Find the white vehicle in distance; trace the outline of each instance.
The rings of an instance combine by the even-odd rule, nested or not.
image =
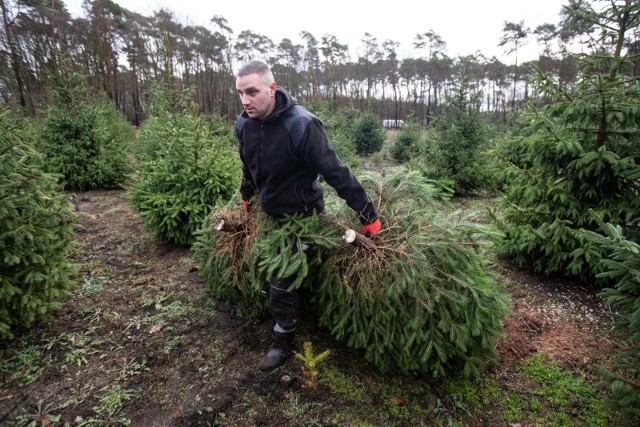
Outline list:
[[[383,119],[383,127],[386,129],[397,129],[401,127],[405,124],[404,120],[387,119]]]

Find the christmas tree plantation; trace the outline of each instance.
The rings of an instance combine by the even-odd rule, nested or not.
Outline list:
[[[356,224],[354,212],[332,194],[327,194],[327,213],[321,216],[294,217],[279,221],[267,218],[258,211],[246,216],[240,208],[214,212],[199,237],[195,252],[202,265],[201,270],[215,296],[232,301],[242,315],[257,318],[266,313],[270,277],[274,274],[281,277],[298,274],[296,285],[307,287],[310,302],[317,314],[319,324],[327,328],[336,339],[364,351],[364,357],[383,371],[397,369],[439,376],[452,369],[461,370],[466,375],[478,375],[485,363],[496,359],[495,342],[500,336],[502,319],[508,310],[507,294],[487,275],[475,241],[478,229],[441,213],[442,205],[432,198],[438,191],[431,183],[404,169],[391,171],[384,177],[372,173],[361,180],[376,205],[383,224],[383,230],[371,239],[371,245],[346,244],[341,238],[346,229]],[[239,222],[227,232],[215,231],[215,219],[221,217]],[[312,250],[301,251],[307,244]]]
[[[42,172],[43,158],[33,147],[33,140],[28,131],[29,125],[6,110],[0,109],[0,174],[4,177],[0,182],[0,258],[2,263],[0,270],[0,337],[11,337],[11,327],[21,324],[29,325],[37,318],[58,307],[60,299],[68,294],[72,283],[70,277],[74,269],[69,257],[72,247],[72,222],[75,217],[72,205],[61,191],[55,176]]]
[[[511,161],[504,169],[505,194],[504,211],[498,225],[505,235],[499,250],[519,265],[547,274],[557,273],[574,277],[585,283],[596,281],[605,286],[610,277],[600,275],[605,265],[599,261],[608,255],[605,248],[585,239],[580,230],[598,231],[597,219],[627,228],[629,240],[637,242],[640,238],[635,232],[640,210],[640,108],[640,87],[631,60],[625,51],[626,38],[640,27],[640,15],[637,2],[628,2],[624,5],[613,2],[598,12],[577,1],[575,8],[567,9],[567,18],[580,23],[589,33],[600,34],[594,55],[581,54],[576,56],[579,72],[576,84],[568,85],[556,76],[536,68],[531,80],[534,99],[539,99],[518,122],[524,126],[507,150]]]

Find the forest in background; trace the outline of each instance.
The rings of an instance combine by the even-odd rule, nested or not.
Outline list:
[[[478,275],[461,272],[457,258],[467,240],[478,249],[469,254],[474,266],[481,267],[485,252],[534,273],[563,277],[563,287],[576,283],[598,288],[628,345],[608,370],[592,371],[609,397],[608,404],[633,426],[640,415],[640,319],[638,277],[640,270],[640,93],[637,44],[640,12],[640,0],[571,1],[564,8],[558,35],[571,28],[581,53],[567,53],[562,61],[575,67],[572,81],[542,60],[508,67],[498,104],[489,78],[478,79],[477,57],[451,59],[451,76],[438,80],[433,73],[413,80],[415,86],[372,78],[347,60],[338,68],[323,51],[317,67],[289,67],[292,91],[322,117],[327,133],[339,155],[358,174],[382,170],[386,185],[372,185],[371,192],[381,199],[399,187],[389,180],[394,176],[404,176],[412,189],[435,186],[434,198],[492,194],[501,196],[489,213],[491,223],[471,231],[473,239],[457,237],[413,271],[427,272],[434,260],[458,265],[448,277],[479,291]],[[237,191],[240,172],[231,120],[239,109],[233,93],[233,69],[242,59],[233,38],[227,38],[225,62],[207,62],[212,79],[200,86],[195,58],[187,61],[176,53],[176,41],[165,33],[141,38],[155,62],[136,58],[131,69],[116,66],[126,44],[134,40],[96,26],[95,12],[79,38],[101,40],[111,33],[110,44],[61,43],[57,24],[52,38],[19,38],[16,24],[40,16],[29,10],[42,3],[3,3],[3,83],[4,104],[0,106],[0,173],[8,178],[0,181],[0,337],[10,339],[60,309],[86,275],[72,262],[77,216],[73,193],[126,187],[128,201],[144,226],[160,242],[193,246],[205,256],[199,270],[207,277],[211,242],[202,241],[203,222],[223,206],[239,206]],[[398,203],[405,211],[393,209],[382,215],[387,224],[407,219],[404,227],[387,227],[378,240],[410,241],[397,230],[413,230],[427,247],[447,241],[425,231],[435,227],[444,233],[465,231],[440,212],[418,213],[428,192],[421,190]],[[429,313],[414,317],[438,324],[438,339],[414,341],[417,348],[442,350],[451,344],[469,350],[463,339],[473,328],[446,329],[449,317],[422,304]],[[504,46],[515,54],[527,32],[519,24],[505,25]],[[384,132],[380,118],[396,115],[408,121],[399,131]],[[384,341],[404,350],[404,341],[382,327],[397,324],[380,317]],[[478,375],[481,360],[466,353],[455,356],[469,366],[464,375]],[[206,282],[216,297],[231,288],[214,288],[224,266],[210,270]],[[446,290],[449,286],[433,277],[417,290]],[[417,358],[393,359],[393,351],[379,353],[412,368]],[[270,60],[277,75],[288,75],[282,60]],[[3,370],[10,373],[16,357],[8,350]],[[431,372],[428,350],[419,368]],[[437,41],[435,33],[422,36],[428,47]],[[334,291],[350,286],[349,280],[325,288]],[[127,92],[123,81],[139,85],[135,92]],[[375,346],[365,333],[358,345]],[[218,96],[205,95],[215,80]],[[384,296],[404,298],[401,288]],[[491,349],[489,338],[477,350]],[[339,74],[351,66],[348,80]],[[238,282],[247,283],[243,267]],[[358,315],[368,316],[367,310],[356,310]],[[416,108],[411,109],[414,86]],[[400,305],[397,314],[408,314]]]
[[[320,36],[305,32],[298,35],[302,43],[296,44],[289,37],[278,41],[246,29],[237,33],[223,16],[213,15],[208,26],[184,25],[171,11],[160,9],[148,17],[128,10],[109,0],[88,0],[84,2],[85,16],[72,18],[63,1],[35,0],[1,0],[2,24],[0,30],[0,102],[20,106],[32,117],[47,104],[52,77],[62,72],[76,72],[86,77],[88,84],[95,90],[103,91],[132,124],[138,125],[148,116],[151,88],[158,83],[179,93],[186,88],[194,88],[193,98],[202,113],[219,115],[228,119],[233,119],[239,110],[232,81],[238,63],[257,57],[266,59],[272,66],[278,82],[300,100],[332,100],[338,107],[347,106],[371,110],[381,118],[404,119],[411,116],[427,126],[438,113],[455,84],[462,63],[467,64],[470,88],[484,93],[475,102],[475,108],[492,114],[496,120],[506,121],[508,112],[520,109],[532,96],[529,81],[535,65],[568,86],[575,84],[579,67],[571,51],[576,49],[594,55],[613,50],[612,41],[577,21],[564,9],[560,20],[529,29],[524,22],[504,22],[503,35],[496,43],[503,47],[512,63],[506,64],[494,57],[488,58],[480,52],[465,58],[450,58],[446,52],[446,41],[433,31],[417,32],[413,47],[414,57],[398,58],[398,41],[378,40],[374,34],[364,33],[358,58],[349,57],[349,46],[330,34]],[[526,63],[518,62],[518,51],[526,43],[538,43],[539,59]],[[638,32],[629,32],[624,42],[629,55],[640,51]],[[567,4],[568,9],[581,7],[581,1],[571,0]]]

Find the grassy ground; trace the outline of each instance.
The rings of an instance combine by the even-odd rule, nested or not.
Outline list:
[[[271,373],[257,371],[256,364],[270,343],[271,321],[251,325],[236,317],[225,302],[211,300],[188,249],[159,243],[144,231],[137,215],[130,209],[123,191],[78,193],[74,199],[83,227],[77,231],[75,258],[80,268],[76,293],[63,309],[28,330],[17,330],[17,338],[0,346],[0,425],[96,426],[101,425],[165,426],[221,425],[232,426],[481,426],[615,426],[616,417],[604,409],[593,366],[607,364],[623,345],[622,340],[611,334],[611,317],[594,290],[553,278],[531,275],[495,258],[491,267],[512,296],[513,312],[505,321],[505,337],[498,344],[501,363],[487,368],[482,378],[469,380],[452,376],[438,381],[416,375],[399,373],[381,374],[365,363],[361,354],[338,343],[307,318],[297,338],[296,347],[301,352],[305,341],[313,343],[315,355],[330,349],[330,356],[318,365],[317,381],[310,385],[303,373],[303,362],[295,358]],[[490,198],[456,200],[456,207],[473,220],[485,221],[483,207],[495,202]]]

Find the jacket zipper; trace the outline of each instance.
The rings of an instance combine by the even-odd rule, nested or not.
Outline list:
[[[262,173],[262,155],[264,136],[263,127],[264,127],[262,123],[260,125],[260,141],[258,149],[258,176],[261,182],[263,180]]]

